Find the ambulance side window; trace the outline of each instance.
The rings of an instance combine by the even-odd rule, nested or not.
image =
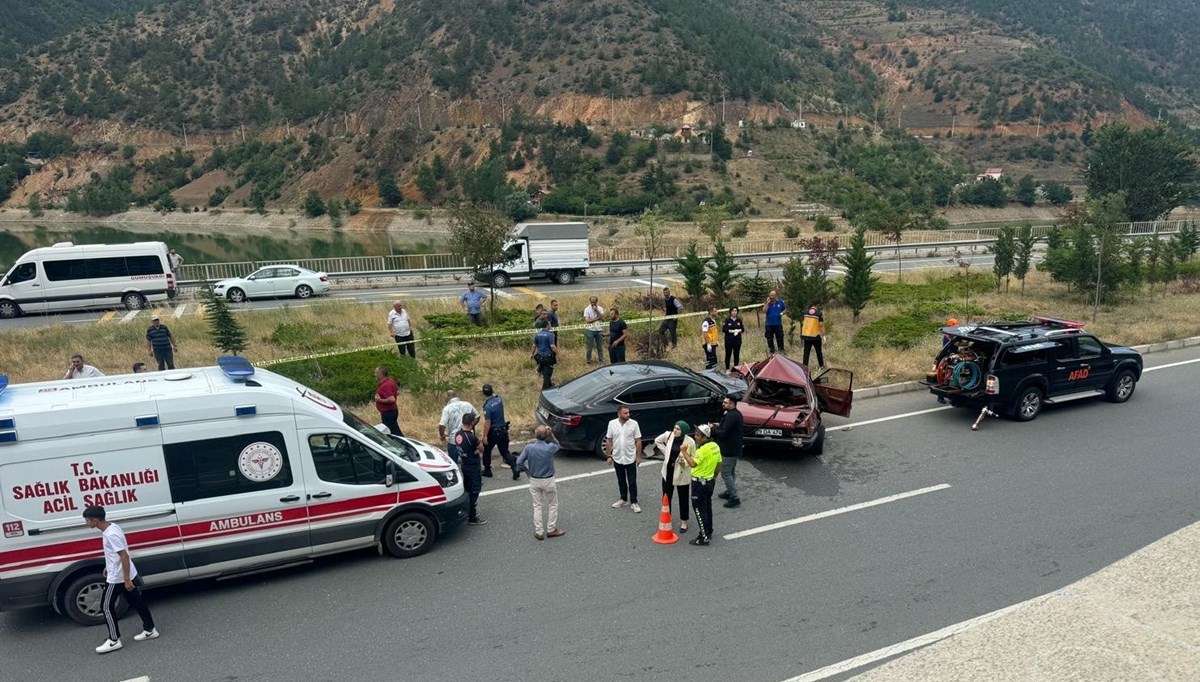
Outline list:
[[[218,438],[174,443],[163,446],[172,499],[176,502],[185,502],[288,487],[293,483],[285,439],[280,432],[262,432]]]
[[[309,436],[309,445],[318,477],[325,482],[353,485],[382,485],[385,481],[387,473],[387,458],[369,449],[361,443],[343,434],[317,434]]]

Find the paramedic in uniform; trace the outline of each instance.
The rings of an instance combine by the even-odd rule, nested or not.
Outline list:
[[[108,631],[108,639],[94,650],[102,655],[122,648],[116,608],[118,599],[122,597],[138,612],[143,624],[143,631],[133,637],[136,642],[159,638],[151,613],[143,600],[140,586],[141,582],[135,565],[129,555],[125,535],[119,526],[106,520],[106,513],[104,507],[92,506],[84,510],[83,517],[87,526],[101,531],[105,566],[104,572],[105,588],[102,601],[103,611]]]
[[[452,456],[457,459],[463,474],[465,487],[469,496],[469,525],[484,525],[486,521],[478,516],[477,505],[482,488],[482,472],[481,465],[482,445],[473,431],[478,417],[473,411],[463,415],[461,429],[454,435]]]
[[[826,329],[823,314],[817,305],[813,304],[804,313],[802,322],[801,337],[803,344],[803,363],[808,367],[811,350],[815,349],[819,368],[823,370],[825,366],[822,344],[826,334]]]

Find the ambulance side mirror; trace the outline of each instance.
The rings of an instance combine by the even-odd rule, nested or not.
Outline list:
[[[397,466],[394,461],[388,460],[386,468],[385,487],[392,487],[395,483],[397,475]]]

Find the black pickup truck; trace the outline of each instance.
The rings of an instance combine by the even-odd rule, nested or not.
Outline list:
[[[994,412],[1008,415],[1019,421],[1033,420],[1046,405],[1099,396],[1117,403],[1125,402],[1132,396],[1143,369],[1142,355],[1129,348],[1104,343],[1082,328],[1083,324],[1038,316],[1031,321],[972,324],[942,328],[944,344],[924,382],[941,401],[960,407],[988,408]]]

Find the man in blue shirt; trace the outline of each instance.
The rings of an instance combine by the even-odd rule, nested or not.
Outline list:
[[[477,325],[482,326],[483,322],[482,313],[482,305],[487,297],[486,293],[477,290],[474,281],[468,283],[468,290],[461,295],[460,299],[460,303],[463,309],[472,323]]]
[[[771,290],[767,299],[763,306],[763,311],[765,315],[765,334],[769,352],[773,354],[776,353],[776,344],[780,353],[784,352],[783,321],[782,317],[786,307],[785,302],[778,298],[777,291]]]
[[[495,394],[492,384],[484,384],[481,389],[485,399],[482,407],[483,415],[483,477],[493,477],[491,452],[493,447],[498,448],[503,461],[502,466],[508,469],[513,463],[513,458],[509,450],[510,443],[509,439],[508,422],[505,417],[503,398]],[[517,480],[520,476],[518,470],[513,468],[513,480]]]
[[[530,477],[529,487],[533,501],[535,538],[540,541],[547,537],[562,537],[566,532],[557,527],[558,503],[553,456],[557,453],[560,447],[549,426],[541,425],[535,431],[536,440],[525,447],[517,459],[514,470],[519,472],[523,467],[527,469]],[[543,527],[542,506],[548,506],[548,517]]]
[[[552,387],[551,380],[557,355],[557,347],[554,341],[554,335],[549,330],[549,320],[543,319],[538,321],[539,331],[533,336],[532,356],[543,379],[542,391]]]

